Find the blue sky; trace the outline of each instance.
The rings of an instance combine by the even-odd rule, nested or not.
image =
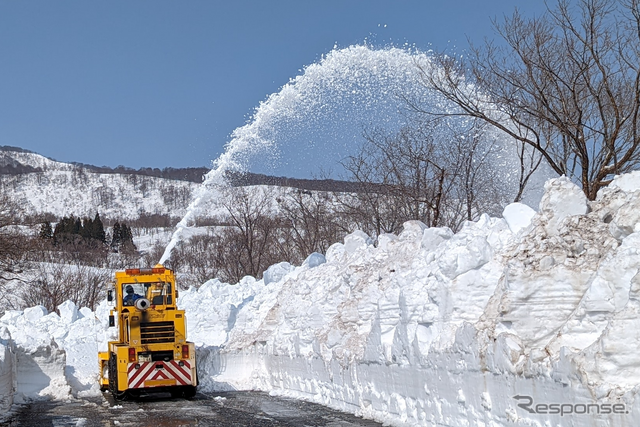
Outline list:
[[[138,167],[186,167],[207,166],[221,154],[232,130],[246,123],[259,103],[333,48],[368,42],[376,46],[412,44],[421,49],[464,51],[468,38],[479,43],[486,37],[495,38],[490,19],[511,13],[517,6],[527,17],[545,10],[542,0],[393,0],[251,1],[247,0],[217,1],[114,0],[106,2],[57,0],[0,0],[0,145],[19,146],[61,161],[72,161],[98,165]]]

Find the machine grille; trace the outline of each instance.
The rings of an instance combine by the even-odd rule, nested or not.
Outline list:
[[[141,343],[144,344],[169,343],[173,343],[175,338],[174,329],[174,322],[170,321],[161,322],[143,323],[140,324],[141,338]]]

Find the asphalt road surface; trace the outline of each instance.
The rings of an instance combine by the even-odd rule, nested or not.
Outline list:
[[[5,423],[0,423],[2,427],[22,426],[27,427],[144,427],[233,426],[290,426],[294,427],[315,426],[341,427],[364,426],[381,426],[381,424],[329,409],[323,406],[292,399],[273,397],[265,393],[255,392],[227,392],[208,394],[199,392],[193,400],[171,399],[169,395],[144,396],[136,401],[115,401],[107,392],[100,397],[62,402],[48,401],[33,402],[18,408],[11,420]]]

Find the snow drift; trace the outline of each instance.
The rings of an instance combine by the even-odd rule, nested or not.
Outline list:
[[[214,280],[181,293],[179,304],[188,311],[188,337],[198,345],[200,386],[209,390],[254,388],[313,401],[396,425],[629,425],[640,418],[640,316],[640,172],[619,177],[591,203],[566,177],[548,181],[538,212],[518,203],[506,207],[502,218],[483,217],[477,222],[469,222],[455,235],[449,229],[428,228],[418,221],[407,222],[399,235],[381,235],[375,244],[367,234],[356,232],[330,247],[326,254],[312,254],[300,267],[282,263],[272,266],[260,281],[247,277],[234,286]],[[95,314],[66,302],[55,315],[36,307],[20,312],[8,312],[0,321],[0,403],[6,408],[14,401],[44,396],[61,397],[97,393],[97,349],[104,348],[110,333],[106,327],[107,306],[101,306]]]

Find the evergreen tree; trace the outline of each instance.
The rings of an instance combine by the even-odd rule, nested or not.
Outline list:
[[[110,243],[111,248],[117,251],[119,247],[122,242],[122,231],[121,226],[119,222],[116,222],[113,227],[111,245]]]
[[[106,236],[103,224],[98,213],[97,212],[93,220],[91,236],[94,239],[98,240],[103,243],[107,242],[106,241]]]
[[[89,218],[85,217],[82,221],[82,222],[80,230],[80,235],[85,238],[90,239],[92,238],[93,226],[93,221]]]
[[[122,230],[121,234],[122,236],[122,240],[123,244],[128,242],[133,243],[133,238],[131,230],[131,228],[127,226],[127,225],[123,223],[122,226]]]
[[[72,233],[70,234],[81,234],[82,227],[82,223],[80,218],[76,218],[74,223]],[[72,218],[73,220],[73,215]]]
[[[131,228],[124,223],[120,224],[119,222],[116,222],[113,227],[111,245],[110,245],[113,251],[118,252],[122,251],[129,252],[137,249],[133,242],[133,237],[132,233]]]
[[[75,219],[72,215],[71,217],[64,217],[57,223],[53,233],[54,245],[56,245],[64,241],[69,241],[70,235],[74,233],[75,223]]]
[[[123,223],[121,227],[121,233],[122,241],[121,246],[125,252],[131,252],[137,249],[133,241],[133,237],[132,232],[130,227]]]
[[[46,240],[53,239],[53,230],[50,222],[46,221],[41,224],[41,226],[39,236],[42,239]]]
[[[57,237],[62,234],[68,233],[72,230],[69,229],[69,218],[65,217],[63,217],[56,225],[54,231],[54,237]]]

